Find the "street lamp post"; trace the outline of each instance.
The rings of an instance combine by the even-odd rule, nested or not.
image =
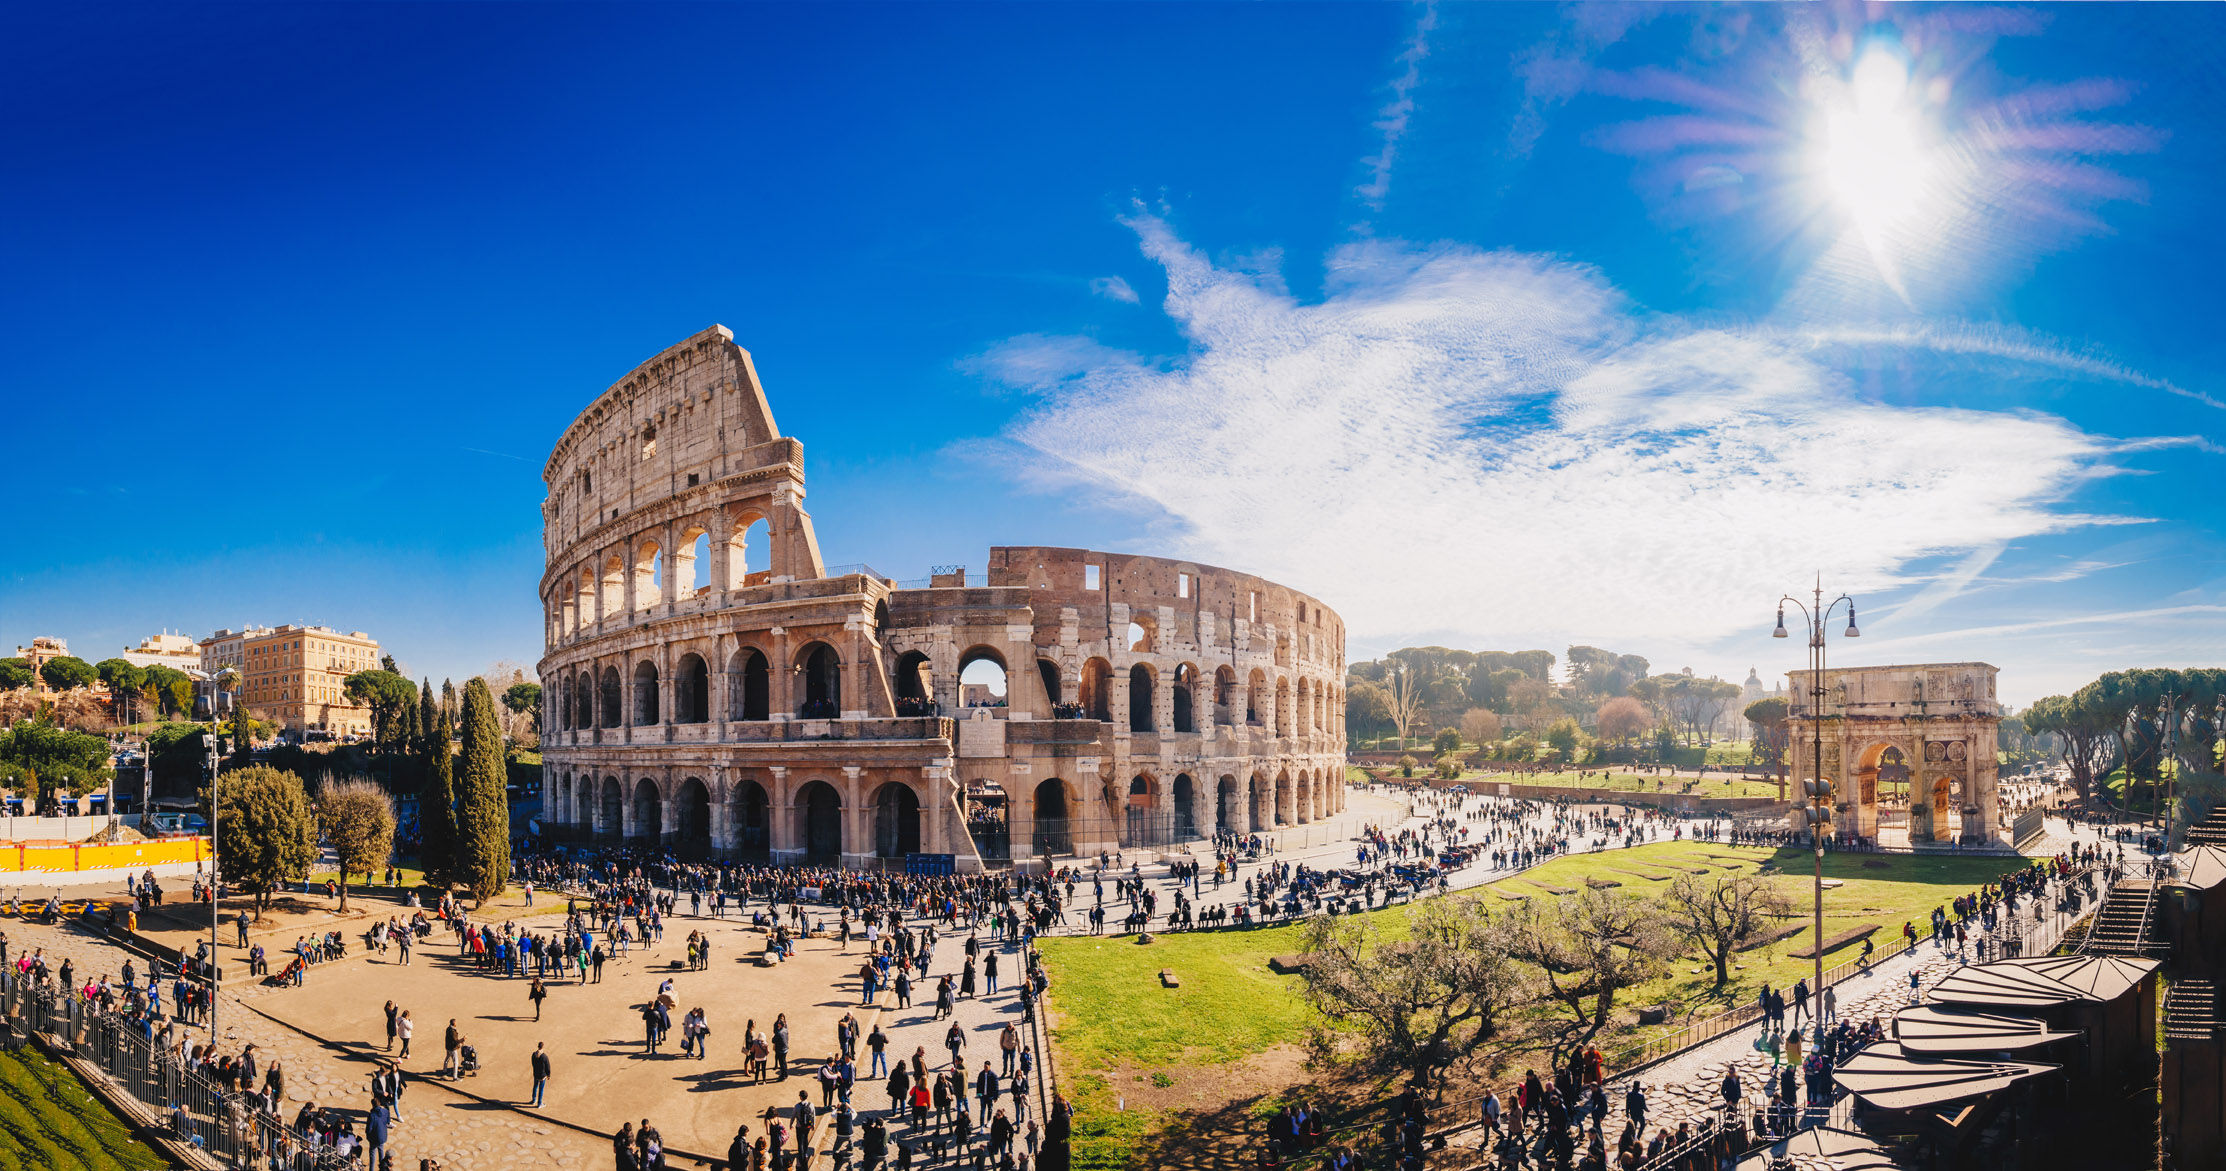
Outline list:
[[[210,811],[209,822],[211,842],[210,891],[211,913],[211,934],[209,960],[206,973],[209,993],[209,1034],[212,1046],[220,1035],[218,1028],[219,1001],[217,976],[220,944],[219,927],[221,911],[218,851],[218,782],[220,759],[217,747],[215,704],[212,699],[212,719],[206,742],[210,783]]]
[[[1816,1045],[1820,1050],[1826,1039],[1820,1006],[1824,992],[1823,967],[1823,883],[1822,866],[1825,849],[1825,829],[1830,825],[1833,784],[1823,775],[1822,758],[1823,703],[1826,691],[1824,677],[1826,658],[1825,624],[1833,610],[1844,601],[1849,611],[1845,637],[1860,637],[1853,599],[1843,594],[1828,604],[1823,603],[1820,580],[1807,607],[1790,595],[1781,596],[1773,638],[1787,638],[1784,609],[1788,602],[1803,613],[1808,643],[1812,737],[1812,772],[1803,785],[1805,819],[1814,857],[1812,953],[1815,961],[1812,995],[1818,1007],[1814,1019]]]

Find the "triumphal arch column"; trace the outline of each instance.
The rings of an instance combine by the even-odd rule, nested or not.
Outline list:
[[[1790,671],[1789,772],[1798,781],[1817,775],[1816,746],[1821,739],[1821,775],[1833,785],[1836,831],[1875,839],[1882,830],[1906,826],[1911,843],[1991,842],[2000,834],[1996,754],[2000,710],[1996,697],[1996,666],[1966,662],[1826,669],[1819,704],[1809,670]],[[1787,809],[1789,825],[1800,825],[1800,797],[1795,796]]]

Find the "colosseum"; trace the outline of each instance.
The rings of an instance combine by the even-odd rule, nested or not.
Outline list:
[[[545,822],[574,838],[658,845],[679,854],[850,866],[1029,867],[1124,846],[1170,847],[1220,831],[1255,832],[1324,818],[1344,806],[1344,630],[1339,616],[1315,599],[1250,575],[1173,559],[1032,546],[991,548],[984,572],[941,566],[926,581],[896,582],[861,566],[824,566],[805,500],[802,443],[779,434],[749,354],[717,325],[662,352],[607,389],[565,431],[545,465],[543,610]]]

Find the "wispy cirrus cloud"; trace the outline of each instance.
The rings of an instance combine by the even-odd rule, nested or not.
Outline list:
[[[1371,208],[1380,211],[1389,192],[1392,170],[1400,142],[1407,132],[1415,107],[1413,94],[1421,79],[1421,65],[1428,56],[1430,35],[1437,26],[1437,10],[1434,0],[1426,0],[1421,7],[1412,36],[1397,60],[1405,69],[1391,85],[1392,98],[1380,111],[1375,126],[1381,134],[1379,153],[1365,160],[1370,172],[1370,180],[1356,189],[1356,193]]]
[[[1217,267],[1156,216],[1127,221],[1170,280],[1166,310],[1191,343],[1186,356],[1157,362],[1073,338],[1018,337],[983,355],[979,367],[1041,396],[1007,431],[1035,472],[1116,491],[1166,517],[1188,554],[1256,571],[1335,601],[1358,639],[1440,630],[1488,643],[1524,632],[1629,639],[1659,635],[1665,617],[1695,645],[1751,627],[1788,572],[1820,570],[1841,589],[1875,591],[1925,581],[1919,561],[1963,556],[1960,589],[1986,570],[1993,550],[2032,536],[2141,518],[2085,514],[2066,505],[2081,484],[2110,472],[2114,441],[2043,413],[1893,405],[1866,398],[1802,336],[1648,315],[1588,267],[1528,254],[1357,242],[1331,255],[1325,296],[1302,302],[1269,277]]]

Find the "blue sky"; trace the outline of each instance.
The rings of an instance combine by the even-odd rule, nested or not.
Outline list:
[[[2053,8],[905,4],[881,6],[16,6],[0,22],[4,158],[0,367],[12,427],[0,641],[56,633],[93,659],[157,630],[305,620],[375,633],[416,673],[456,676],[538,656],[539,467],[577,410],[642,358],[716,321],[754,353],[782,428],[807,443],[811,505],[827,557],[906,578],[1016,542],[1176,553],[1261,572],[1326,598],[1349,619],[1355,658],[1409,642],[1509,648],[1592,642],[1735,678],[1794,667],[1798,644],[1767,641],[1774,599],[1815,577],[1860,595],[1866,633],[1836,663],[1988,659],[2019,704],[2118,667],[2226,658],[2226,559],[2216,485],[2226,467],[2216,199],[2226,148],[2216,117],[2226,14],[2214,5]]]

